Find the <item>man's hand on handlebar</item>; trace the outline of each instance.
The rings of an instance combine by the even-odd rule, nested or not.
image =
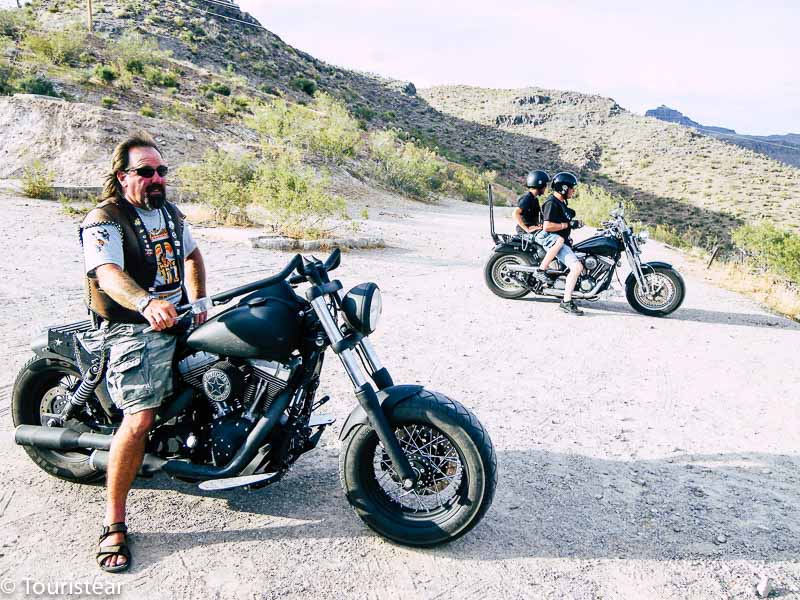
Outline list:
[[[153,298],[146,306],[142,313],[154,331],[162,331],[174,325],[177,319],[177,313],[175,305],[168,301]]]
[[[531,226],[527,227],[527,232],[530,233],[536,233],[540,231],[541,231],[542,227],[541,225],[533,225],[535,226]]]

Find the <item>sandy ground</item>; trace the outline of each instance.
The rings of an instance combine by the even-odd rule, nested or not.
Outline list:
[[[303,458],[284,481],[260,491],[201,494],[195,486],[161,477],[137,482],[129,503],[135,567],[127,575],[101,575],[92,558],[103,512],[104,488],[65,483],[42,473],[12,441],[8,398],[15,373],[29,355],[28,342],[41,327],[81,319],[81,265],[74,223],[50,203],[0,197],[4,210],[0,291],[0,581],[13,583],[20,598],[26,582],[119,582],[124,598],[750,598],[758,576],[770,576],[779,598],[800,597],[800,427],[799,325],[767,313],[741,296],[709,286],[682,256],[652,242],[645,247],[645,258],[670,260],[685,272],[689,291],[682,309],[666,320],[640,316],[620,297],[590,305],[581,319],[560,313],[552,300],[503,301],[484,286],[482,268],[491,248],[486,207],[452,203],[428,207],[383,198],[370,204],[370,228],[382,231],[390,248],[346,253],[337,276],[348,286],[367,279],[378,282],[384,293],[384,317],[374,342],[397,382],[422,382],[463,402],[483,420],[498,451],[500,474],[495,503],[483,522],[464,539],[437,549],[415,550],[388,543],[363,526],[346,503],[337,478],[338,431],[329,431],[318,449]],[[291,255],[249,248],[210,229],[199,232],[214,292],[278,270]],[[356,402],[340,364],[330,355],[320,392],[331,394],[330,410],[341,422]],[[511,229],[507,213],[498,220]]]

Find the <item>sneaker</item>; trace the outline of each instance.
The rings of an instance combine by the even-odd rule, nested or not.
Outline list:
[[[584,313],[575,303],[573,300],[566,302],[561,302],[559,305],[561,309],[565,312],[569,314],[578,315],[583,315]]]
[[[546,286],[551,285],[551,279],[546,275],[545,271],[541,270],[542,269],[538,269],[532,273],[533,277],[539,282]]]

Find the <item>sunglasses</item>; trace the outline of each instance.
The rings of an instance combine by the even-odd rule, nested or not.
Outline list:
[[[133,169],[126,170],[126,172],[136,172],[140,177],[145,178],[151,178],[157,172],[160,177],[165,177],[168,172],[168,167],[165,165],[161,165],[156,168],[149,166],[145,166]]]

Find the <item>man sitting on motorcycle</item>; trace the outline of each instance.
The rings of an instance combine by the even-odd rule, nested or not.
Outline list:
[[[100,346],[109,348],[107,379],[109,392],[115,404],[123,413],[121,425],[113,437],[108,460],[106,517],[96,557],[101,570],[112,572],[127,570],[130,565],[130,551],[127,545],[125,517],[127,497],[143,459],[147,434],[153,424],[157,409],[172,390],[172,360],[176,343],[175,336],[162,332],[176,323],[176,304],[205,297],[205,273],[202,256],[180,211],[166,199],[166,176],[168,169],[154,140],[147,134],[141,133],[130,137],[116,147],[103,193],[104,200],[87,215],[80,228],[86,271],[87,305],[100,326],[87,334]],[[205,313],[194,318],[198,324],[205,320]]]
[[[549,174],[541,170],[529,172],[526,178],[526,186],[529,190],[517,200],[517,206],[514,210],[513,217],[516,223],[516,230],[518,234],[533,233],[541,230],[539,197],[543,195],[550,180]]]
[[[566,280],[563,300],[560,304],[560,308],[569,314],[578,315],[583,314],[572,299],[572,293],[584,267],[568,244],[571,230],[581,228],[584,224],[575,218],[575,210],[568,208],[568,200],[573,197],[578,181],[574,174],[567,172],[560,172],[553,178],[551,186],[553,192],[542,206],[542,229],[534,239],[548,251],[540,265],[540,271],[534,274],[537,279],[549,285],[550,280],[545,273],[553,259],[557,257],[569,270]]]

